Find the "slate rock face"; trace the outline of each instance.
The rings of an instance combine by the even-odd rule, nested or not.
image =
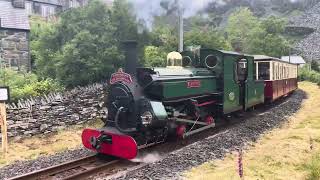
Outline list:
[[[290,20],[291,24],[289,28],[290,32],[295,29],[296,30],[292,32],[300,32],[300,35],[304,35],[305,37],[300,41],[294,45],[294,51],[301,55],[308,61],[316,60],[320,60],[320,3],[317,3],[317,4],[308,10],[303,14],[299,16],[295,17]]]

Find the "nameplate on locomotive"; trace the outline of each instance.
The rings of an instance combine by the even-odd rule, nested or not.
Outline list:
[[[190,80],[188,81],[187,82],[187,88],[199,88],[201,85],[201,81],[199,80]]]
[[[113,84],[117,82],[121,82],[128,83],[128,84],[132,83],[132,79],[131,75],[124,72],[123,71],[121,67],[118,71],[118,72],[112,74],[110,80],[110,84]]]

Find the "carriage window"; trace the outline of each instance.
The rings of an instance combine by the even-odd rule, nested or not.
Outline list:
[[[258,65],[258,79],[261,80],[270,80],[270,62],[259,62]]]

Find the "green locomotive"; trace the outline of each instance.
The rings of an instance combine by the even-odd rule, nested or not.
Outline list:
[[[193,51],[185,51],[181,53],[173,52],[168,55],[166,68],[136,68],[137,61],[136,46],[136,42],[128,42],[126,45],[126,73],[121,70],[112,75],[108,92],[106,104],[108,109],[108,116],[105,127],[99,130],[87,129],[83,130],[82,139],[84,146],[100,153],[116,156],[123,158],[130,159],[134,158],[137,154],[138,149],[144,147],[165,141],[168,136],[186,137],[196,133],[215,126],[216,120],[224,116],[233,112],[245,110],[258,104],[264,103],[264,81],[259,81],[254,78],[254,60],[253,56],[246,55],[232,52],[200,48]]]

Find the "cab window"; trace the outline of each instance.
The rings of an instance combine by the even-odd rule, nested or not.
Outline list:
[[[241,81],[245,81],[247,79],[248,73],[247,65],[248,61],[247,59],[241,59],[236,62],[235,71],[235,79],[237,82]]]

